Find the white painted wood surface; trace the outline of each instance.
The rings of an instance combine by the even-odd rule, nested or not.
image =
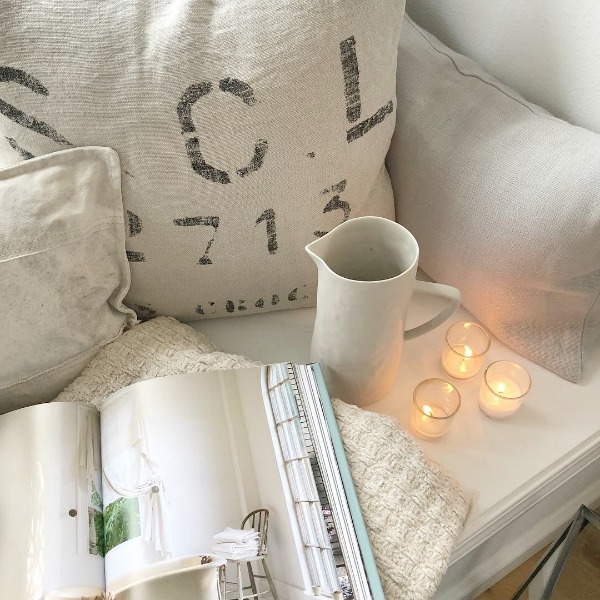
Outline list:
[[[590,503],[600,497],[600,345],[587,365],[581,384],[572,384],[523,358],[493,338],[486,365],[494,360],[512,359],[524,365],[532,376],[532,389],[518,413],[511,420],[491,421],[477,408],[481,373],[469,380],[453,380],[462,395],[462,406],[447,436],[433,441],[415,439],[427,456],[444,466],[466,487],[474,491],[475,499],[466,528],[453,556],[451,565],[436,596],[440,600],[472,598],[530,556],[552,537],[557,529],[570,520],[581,503]],[[225,351],[237,353],[268,363],[288,360],[299,362],[308,361],[315,309],[297,309],[249,316],[200,321],[191,324]],[[421,380],[431,377],[447,377],[440,363],[445,331],[451,322],[473,319],[462,307],[447,324],[405,345],[397,385],[387,398],[367,408],[394,416],[403,427],[408,429],[413,389]],[[427,319],[439,309],[438,300],[419,295],[410,306],[408,327]]]

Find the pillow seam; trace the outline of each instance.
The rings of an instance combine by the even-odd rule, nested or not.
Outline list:
[[[413,28],[431,47],[437,53],[447,57],[452,63],[457,72],[464,77],[467,77],[475,79],[488,86],[493,88],[502,94],[525,108],[537,117],[544,118],[551,121],[563,121],[556,117],[540,113],[536,111],[526,102],[512,96],[507,92],[492,82],[484,79],[480,76],[476,74],[471,74],[463,72],[458,66],[454,59],[451,55],[436,47],[433,43],[416,25],[409,17],[407,21]],[[469,60],[473,60],[465,55],[463,56]]]
[[[83,229],[81,233],[69,240],[68,235],[59,233],[51,235],[45,238],[48,242],[65,237],[66,241],[47,247],[41,248],[37,250],[31,250],[28,255],[34,254],[47,251],[77,242],[81,241],[98,232],[117,227],[123,223],[122,217],[116,214],[98,220],[92,225]],[[3,247],[7,250],[18,250],[18,248],[32,243],[30,241],[25,241]],[[5,260],[17,259],[19,256],[12,257],[7,255],[1,254],[0,261]]]
[[[119,333],[117,335],[92,346],[57,364],[23,379],[18,380],[5,387],[0,388],[0,392],[4,393],[11,390],[16,389],[20,386],[33,382],[43,382],[49,378],[64,371],[74,364],[84,355],[93,351],[97,351],[107,344],[112,342],[119,338],[125,326],[121,324]]]
[[[599,290],[594,300],[591,304],[584,317],[581,329],[580,344],[580,364],[579,366],[580,376],[583,369],[585,345],[584,340],[586,331],[588,324],[588,319],[597,304],[600,300],[600,290]]]

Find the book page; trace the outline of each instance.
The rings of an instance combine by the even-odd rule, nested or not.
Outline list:
[[[0,597],[13,600],[43,600],[59,597],[93,597],[104,588],[101,500],[101,474],[99,420],[97,411],[85,406],[69,403],[51,403],[17,410],[0,417],[0,481],[4,482],[0,490]]]
[[[239,529],[245,516],[255,509],[269,509],[268,552],[267,563],[281,599],[304,598],[306,589],[297,542],[298,532],[290,520],[289,495],[279,472],[276,440],[271,429],[261,385],[262,369],[254,369],[172,376],[138,383],[114,394],[105,404],[102,412],[103,474],[107,589],[115,593],[117,600],[140,599],[148,597],[176,598],[180,600],[217,599],[217,567],[226,562],[226,551],[214,552],[214,536],[228,528]],[[244,565],[244,583],[248,576]]]

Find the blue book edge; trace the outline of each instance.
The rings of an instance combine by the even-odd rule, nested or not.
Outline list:
[[[314,373],[331,437],[343,484],[362,556],[372,595],[374,600],[385,600],[384,594],[367,531],[358,500],[335,416],[329,395],[319,363],[314,363],[310,365]]]

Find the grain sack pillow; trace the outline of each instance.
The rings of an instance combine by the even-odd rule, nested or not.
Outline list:
[[[560,120],[525,99],[484,72],[473,61],[450,50],[406,18],[399,46],[397,81],[398,103],[396,130],[387,162],[394,186],[397,220],[413,232],[420,245],[420,266],[432,277],[460,288],[464,305],[506,344],[532,360],[573,382],[581,377],[583,361],[600,332],[600,136]]]
[[[120,189],[120,168],[117,154],[109,148],[78,148],[55,152],[0,171],[0,413],[54,398],[68,384],[75,379],[101,346],[117,337],[127,325],[135,322],[135,313],[123,306],[122,301],[129,287],[129,268],[125,253],[124,220]]]
[[[69,146],[106,145],[118,150],[123,171],[123,197],[128,221],[126,247],[132,271],[132,287],[125,302],[146,318],[162,313],[186,320],[315,305],[316,272],[303,247],[348,218],[369,214],[393,218],[392,192],[384,161],[394,127],[396,58],[405,0],[354,0],[275,2],[271,0],[175,1],[108,0],[91,6],[79,0],[10,0],[3,2],[0,33],[0,164],[7,165]]]

